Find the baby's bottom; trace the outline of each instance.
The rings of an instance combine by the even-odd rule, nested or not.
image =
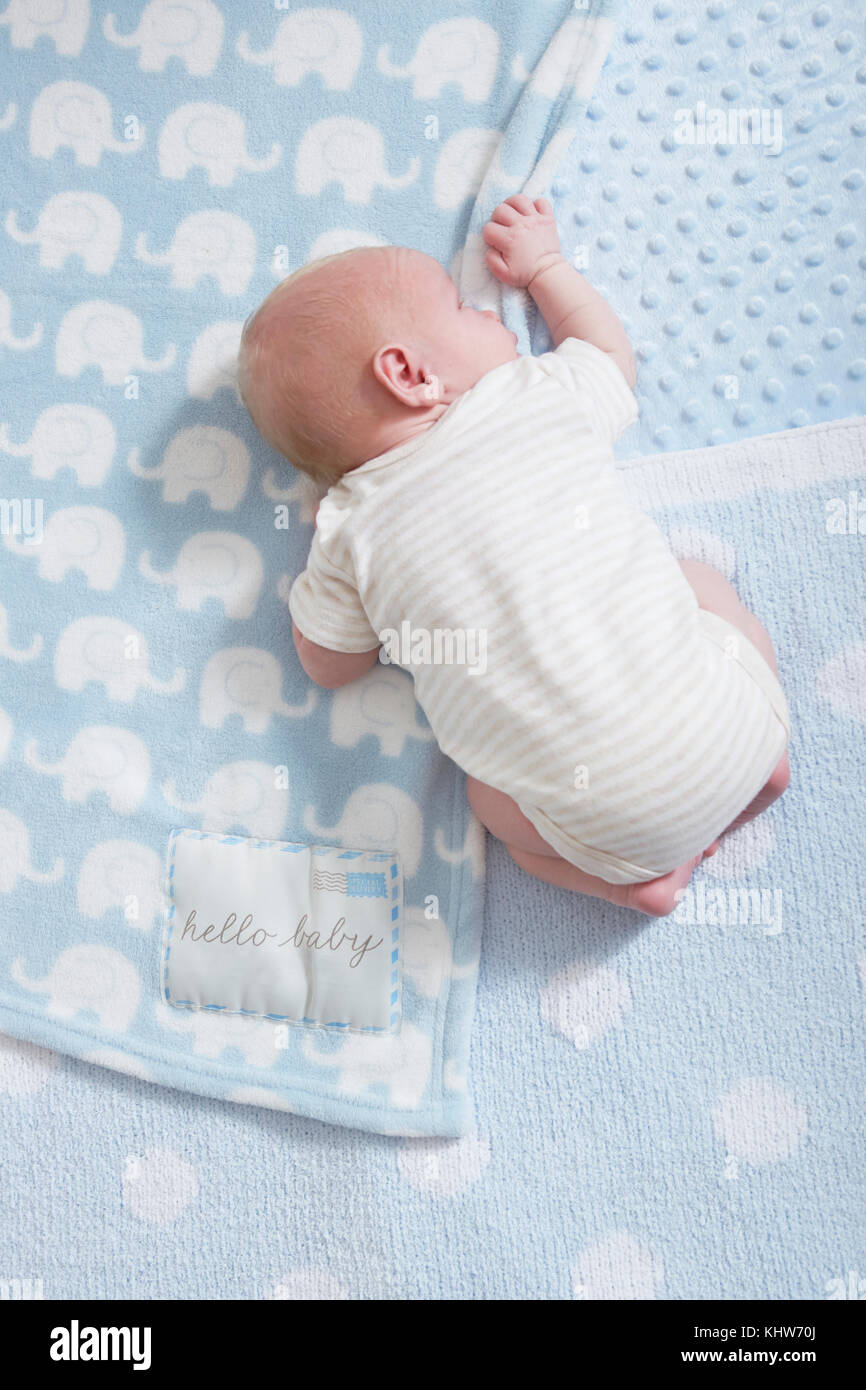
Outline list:
[[[492,834],[504,842],[513,860],[533,877],[654,916],[663,916],[673,911],[697,864],[704,856],[716,852],[717,840],[702,855],[656,879],[634,884],[613,884],[586,873],[562,858],[542,837],[510,797],[468,775],[466,792],[473,811]],[[715,568],[695,561],[681,561],[681,568],[696,594],[700,607],[718,615],[743,632],[778,675],[778,669],[769,635],[757,619],[741,602],[735,590]],[[765,811],[787,788],[789,781],[788,756],[785,752],[765,786],[724,833],[741,826]]]

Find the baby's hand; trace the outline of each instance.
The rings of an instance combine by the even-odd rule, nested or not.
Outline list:
[[[551,204],[543,196],[533,202],[528,196],[519,194],[509,198],[498,206],[484,227],[482,235],[488,246],[485,258],[489,268],[503,283],[516,288],[526,288],[540,270],[562,258],[559,238]]]

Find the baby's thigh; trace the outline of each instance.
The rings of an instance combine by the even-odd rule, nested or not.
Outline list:
[[[695,593],[700,607],[721,617],[742,632],[751,641],[771,667],[772,671],[777,672],[776,658],[769,634],[754,614],[746,608],[736,591],[724,576],[713,567],[702,562],[690,560],[680,560],[680,567]]]
[[[504,793],[467,775],[467,795],[471,808],[490,833],[508,845],[520,850],[557,857],[557,853],[539,834],[533,825],[522,813],[513,799]]]

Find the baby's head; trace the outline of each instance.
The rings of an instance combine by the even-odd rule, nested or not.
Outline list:
[[[309,263],[282,282],[251,315],[244,326],[238,358],[238,380],[242,396],[259,431],[270,444],[319,483],[328,486],[345,473],[433,424],[450,404],[489,371],[516,357],[516,336],[504,327],[494,311],[480,311],[461,303],[453,282],[436,259],[402,245],[356,249]]]

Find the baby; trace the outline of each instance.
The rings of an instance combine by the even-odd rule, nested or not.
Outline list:
[[[376,665],[386,632],[415,634],[398,662],[413,673],[417,698],[442,749],[466,772],[469,804],[520,866],[539,879],[654,915],[672,912],[699,859],[715,851],[719,835],[764,811],[787,787],[789,717],[769,636],[721,574],[705,564],[676,561],[658,527],[634,506],[613,463],[613,444],[637,416],[634,360],[623,327],[607,303],[563,258],[550,202],[518,194],[501,203],[484,229],[487,266],[503,283],[528,290],[548,325],[556,350],[535,357],[518,355],[515,337],[493,312],[462,303],[445,269],[423,253],[400,246],[358,249],[310,263],[278,286],[245,324],[239,357],[239,385],[262,436],[328,491],[320,504],[307,569],[294,581],[289,600],[296,649],[307,675],[326,689],[345,685]],[[484,634],[485,669],[459,659],[468,634]]]

